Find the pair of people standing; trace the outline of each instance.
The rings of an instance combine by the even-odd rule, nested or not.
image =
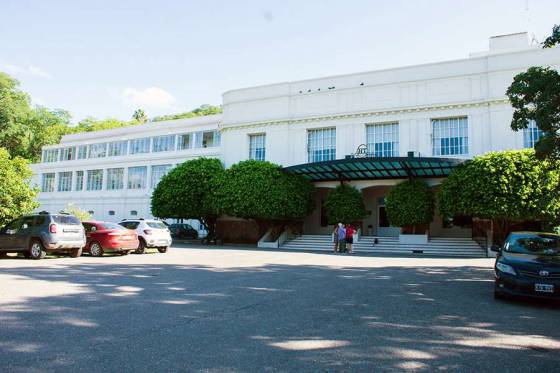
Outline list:
[[[350,224],[345,225],[341,223],[334,227],[333,235],[334,233],[334,253],[338,252],[342,253],[346,252],[352,255],[353,236],[355,232],[353,228]]]

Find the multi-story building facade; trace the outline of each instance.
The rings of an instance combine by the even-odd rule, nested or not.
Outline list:
[[[177,164],[191,157],[203,155],[220,157],[226,167],[246,159],[265,160],[298,170],[315,170],[308,175],[319,189],[316,211],[304,222],[305,231],[311,233],[326,233],[331,229],[327,226],[320,206],[327,192],[341,181],[337,177],[325,176],[330,164],[346,158],[360,148],[360,153],[379,165],[383,158],[427,157],[442,162],[466,159],[489,151],[532,147],[541,134],[533,122],[526,131],[514,132],[510,126],[513,111],[504,93],[515,75],[531,66],[549,66],[560,69],[560,48],[543,49],[535,45],[529,45],[526,33],[491,37],[488,51],[473,54],[466,59],[276,84],[229,91],[223,94],[223,115],[186,121],[151,124],[124,129],[66,136],[60,145],[45,148],[43,163],[34,166],[37,180],[44,189],[39,198],[45,208],[58,208],[71,200],[103,219],[130,217],[135,210],[138,215],[149,216],[149,198],[155,166]],[[384,198],[391,186],[407,177],[396,170],[392,176],[386,173],[361,173],[359,177],[345,176],[343,180],[362,190],[369,214],[362,226],[364,233],[393,236],[398,230],[388,226],[384,209]],[[177,149],[180,132],[193,131],[214,131],[214,138],[221,137],[220,147]],[[444,236],[465,236],[470,234],[469,226],[453,226],[436,217],[430,228],[432,234]],[[151,153],[131,154],[134,138],[151,137]],[[159,147],[153,139],[170,134],[175,136],[175,148],[166,152],[152,152]],[[114,168],[122,168],[123,187],[117,191],[112,191],[112,177]],[[121,156],[109,156],[121,145],[107,145],[120,140],[127,140],[128,154]],[[442,172],[422,175],[433,185],[437,185],[446,174]],[[80,176],[83,180],[83,190],[68,189]],[[75,155],[68,155],[67,147],[75,147]],[[319,162],[326,169],[308,168]],[[137,188],[136,177],[146,181]],[[67,161],[45,162],[69,158],[77,158]]]

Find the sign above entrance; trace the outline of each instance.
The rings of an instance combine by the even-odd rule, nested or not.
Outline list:
[[[362,144],[357,147],[356,152],[350,155],[350,158],[364,158],[368,157],[368,151],[367,146],[366,144]]]

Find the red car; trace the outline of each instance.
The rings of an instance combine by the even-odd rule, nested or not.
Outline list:
[[[120,225],[111,222],[90,221],[86,222],[82,222],[86,233],[87,242],[83,252],[88,252],[92,256],[100,257],[106,252],[117,252],[122,255],[126,255],[138,248],[139,244],[138,237],[135,231],[127,229]]]

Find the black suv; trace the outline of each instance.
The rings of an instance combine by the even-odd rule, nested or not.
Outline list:
[[[22,252],[27,258],[40,259],[45,257],[47,253],[68,253],[73,257],[81,256],[82,250],[86,243],[86,239],[84,229],[79,219],[72,215],[66,214],[50,214],[47,212],[42,212],[37,214],[32,214],[21,217],[12,221],[0,229],[0,256],[6,256],[6,253],[13,252]]]
[[[188,238],[197,239],[198,237],[198,233],[193,227],[188,224],[178,223],[173,224],[169,225],[169,229],[172,237],[179,238]]]
[[[493,246],[491,250],[499,252],[495,264],[495,288],[494,293],[496,298],[503,298],[509,296],[523,296],[560,299],[560,235],[550,233],[532,232],[512,232],[507,238],[503,247]]]

